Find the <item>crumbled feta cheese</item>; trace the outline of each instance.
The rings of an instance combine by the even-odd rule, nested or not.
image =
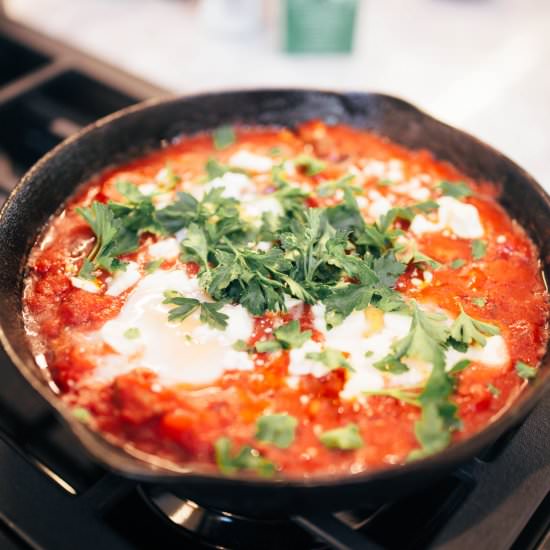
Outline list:
[[[148,252],[151,257],[155,259],[170,259],[177,258],[180,252],[180,249],[177,241],[174,237],[160,240],[153,244],[148,247]]]
[[[70,277],[70,280],[73,287],[78,288],[87,292],[92,293],[100,293],[101,287],[96,280],[90,280],[79,277]]]
[[[273,162],[271,158],[252,153],[246,150],[240,150],[231,156],[229,160],[229,165],[254,172],[262,173],[269,172],[273,166]]]
[[[124,271],[117,271],[114,276],[109,278],[107,281],[108,288],[106,294],[110,296],[117,296],[119,295],[134,285],[141,277],[138,264],[134,262],[129,262]]]

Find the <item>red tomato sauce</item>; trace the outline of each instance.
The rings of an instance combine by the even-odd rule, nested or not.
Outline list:
[[[363,159],[400,159],[407,178],[424,172],[436,180],[466,181],[478,193],[464,200],[478,208],[488,245],[485,258],[479,261],[472,259],[470,241],[441,233],[427,233],[418,239],[420,250],[444,265],[433,272],[431,284],[413,285],[420,273],[411,267],[398,279],[397,290],[419,302],[433,303],[457,315],[460,303],[474,318],[497,324],[507,344],[510,358],[507,368],[495,369],[475,363],[460,373],[455,397],[463,427],[453,433],[454,440],[464,439],[482,428],[511,404],[526,383],[513,369],[517,360],[536,366],[546,346],[548,299],[539,270],[538,252],[525,233],[496,201],[496,188],[482,182],[473,182],[448,164],[436,161],[428,151],[409,151],[375,135],[343,126],[328,127],[313,121],[294,131],[275,129],[238,129],[236,145],[215,153],[209,134],[186,138],[140,160],[107,171],[83,187],[49,225],[33,251],[29,264],[30,272],[24,296],[29,327],[37,333],[33,343],[39,343],[62,397],[70,406],[84,407],[92,414],[89,423],[116,443],[181,464],[194,464],[204,470],[215,468],[213,442],[224,435],[231,438],[235,449],[250,443],[286,476],[352,473],[404,462],[417,443],[413,427],[420,410],[390,397],[345,400],[339,396],[347,377],[345,369],[335,369],[320,377],[302,375],[296,388],[286,384],[290,353],[284,352],[271,359],[269,353],[256,353],[253,371],[227,371],[206,389],[182,384],[163,387],[153,372],[139,368],[103,383],[86,381],[94,366],[87,355],[88,344],[73,335],[91,333],[118,314],[130,291],[115,297],[76,288],[69,282],[95,241],[90,228],[74,209],[92,202],[122,199],[113,185],[120,178],[137,184],[151,180],[167,162],[185,180],[204,173],[204,162],[214,154],[223,163],[237,147],[264,154],[276,146],[282,158],[308,152],[329,163],[326,171],[311,178],[299,171],[294,179],[317,185],[345,174],[350,164],[362,165]],[[267,409],[286,412],[299,420],[295,441],[287,450],[254,439],[256,419]],[[310,306],[296,306],[284,314],[268,314],[257,319],[248,346],[268,337],[280,321],[299,320],[302,330],[312,330],[312,338],[320,342],[324,336],[315,329]],[[353,452],[331,450],[319,444],[318,433],[352,422],[357,425],[365,443]],[[377,187],[374,177],[363,183],[366,192],[375,188],[383,197],[391,193],[391,187]],[[128,256],[142,266],[147,262],[142,248]],[[326,206],[329,200],[319,197],[309,200],[309,206]],[[186,266],[189,274],[195,276],[200,266],[191,262]],[[458,258],[465,260],[464,266],[452,269],[448,264]],[[171,269],[179,260],[164,262],[160,269]],[[140,237],[144,245],[155,240],[153,234]],[[476,297],[485,299],[485,307],[476,306]]]

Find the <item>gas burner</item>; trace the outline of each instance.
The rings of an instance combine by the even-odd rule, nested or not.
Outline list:
[[[194,501],[181,498],[159,487],[140,487],[139,492],[153,510],[172,526],[194,541],[213,548],[253,550],[278,550],[283,547],[287,550],[298,549],[320,549],[325,547],[290,519],[261,519],[247,517],[228,512],[203,507]]]

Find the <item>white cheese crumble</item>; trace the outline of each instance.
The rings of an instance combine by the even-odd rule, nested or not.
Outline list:
[[[175,238],[168,238],[160,240],[153,244],[149,245],[148,249],[148,253],[151,258],[156,259],[172,259],[177,258],[180,252],[180,248],[178,242]]]
[[[118,296],[135,284],[141,277],[138,264],[134,262],[128,262],[125,270],[115,272],[114,276],[107,279],[107,289],[106,294],[110,296]]]
[[[100,293],[101,287],[96,280],[90,280],[79,277],[70,277],[70,280],[73,287],[83,290],[90,293]]]
[[[273,166],[273,162],[270,158],[250,152],[246,150],[240,150],[231,156],[229,160],[229,166],[235,167],[254,172],[261,173],[269,172]]]
[[[248,176],[240,173],[228,172],[223,175],[223,176],[215,178],[203,186],[197,187],[194,188],[194,193],[199,199],[203,197],[205,193],[215,188],[224,188],[222,195],[223,197],[241,200],[243,195],[247,193],[252,194],[256,194],[256,188],[255,186]]]
[[[482,237],[484,233],[477,208],[473,205],[461,202],[454,198],[445,196],[438,199],[439,208],[435,214],[438,217],[436,222],[430,220],[422,214],[415,216],[410,225],[410,230],[417,235],[428,233],[440,232],[447,228],[451,230],[457,237],[468,239],[474,239]]]

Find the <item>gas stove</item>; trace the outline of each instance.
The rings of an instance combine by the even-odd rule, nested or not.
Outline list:
[[[460,469],[417,494],[373,508],[363,506],[335,513],[283,518],[251,518],[202,507],[200,503],[179,498],[162,487],[136,483],[104,470],[89,458],[70,433],[18,373],[5,354],[0,351],[0,547],[4,549],[89,550],[212,548],[261,549],[385,549],[389,550],[489,548],[493,550],[550,549],[550,397],[542,402],[524,423]],[[148,97],[163,95],[167,92],[14,23],[0,18],[0,203],[21,176],[38,158],[66,137],[97,118]]]

